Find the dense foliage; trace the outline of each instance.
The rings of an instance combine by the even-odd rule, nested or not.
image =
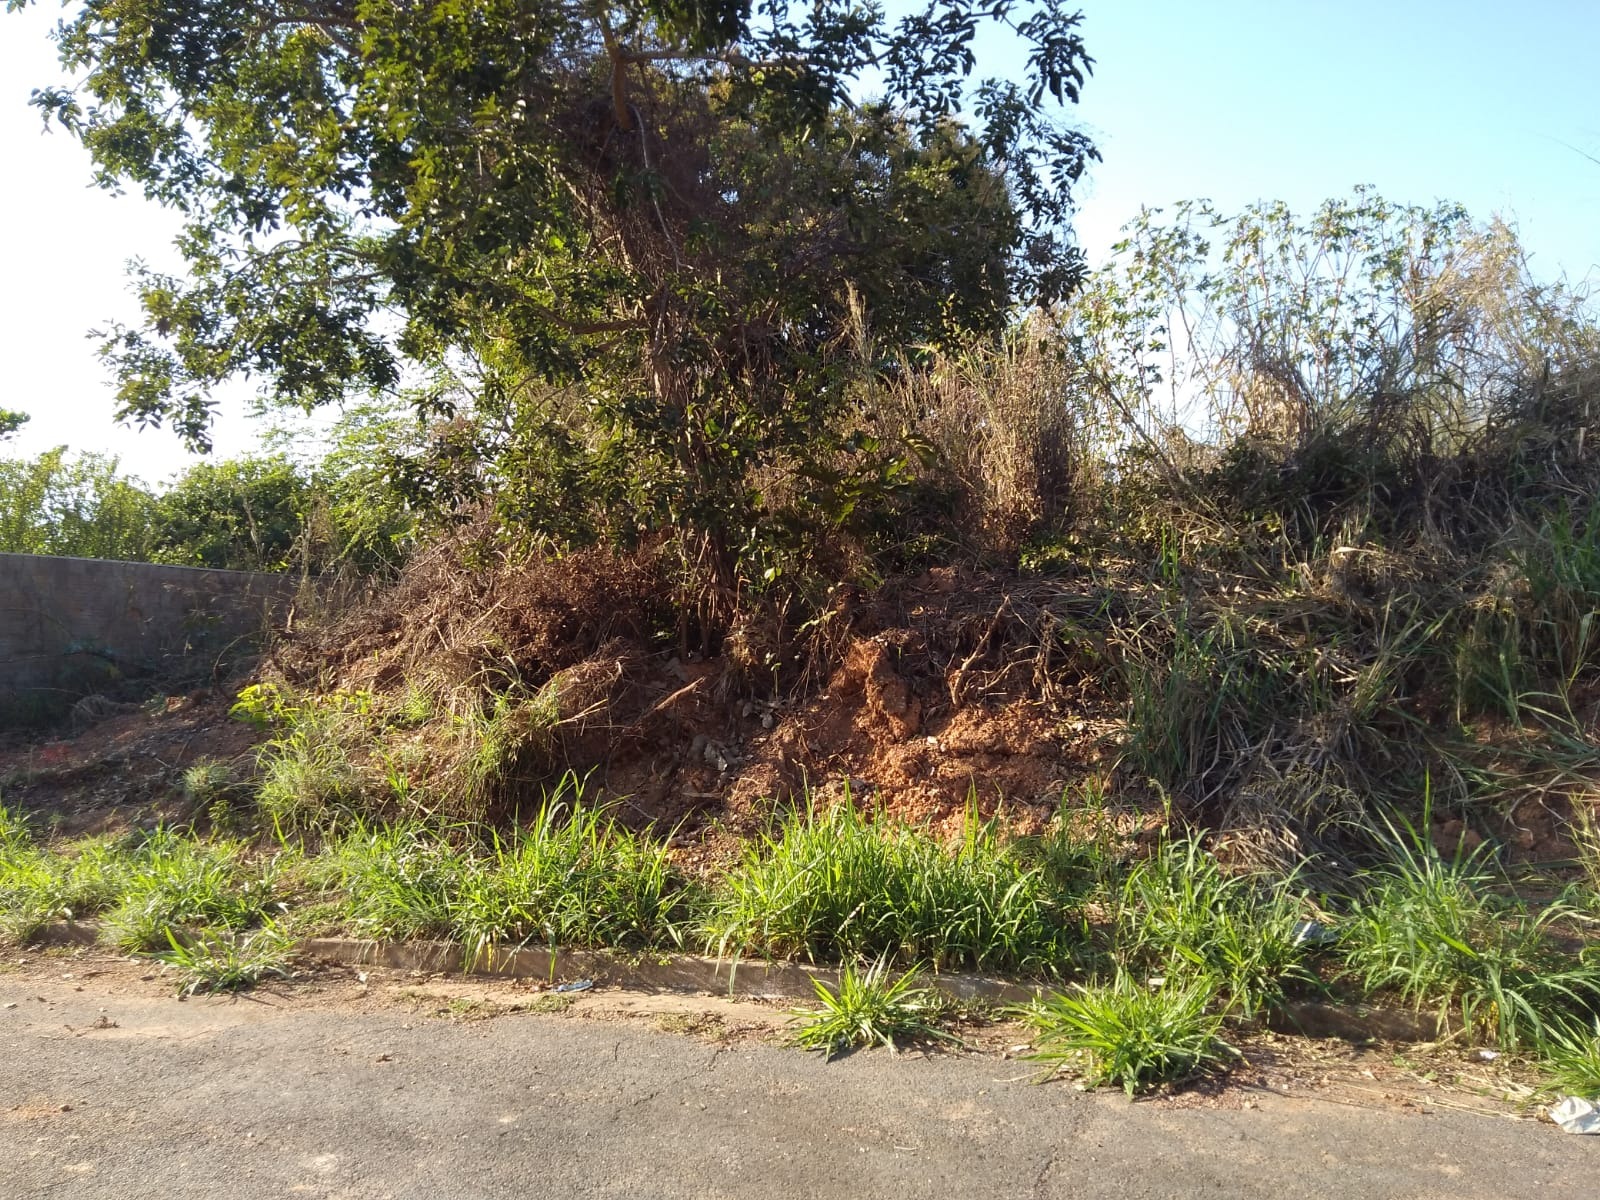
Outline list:
[[[121,472],[115,457],[55,448],[31,458],[0,457],[0,551],[159,562],[188,566],[240,570],[325,572],[334,569],[381,570],[399,563],[416,532],[414,516],[383,474],[383,453],[393,453],[395,431],[385,420],[365,415],[338,427],[331,451],[312,461],[298,461],[279,451],[195,464],[165,487],[156,490]]]
[[[116,329],[108,341],[124,417],[174,424],[193,444],[206,443],[211,388],[229,375],[253,375],[274,399],[306,407],[400,384],[407,361],[467,386],[422,388],[418,403],[446,416],[470,409],[494,445],[550,465],[508,510],[524,526],[557,523],[538,497],[585,480],[598,498],[601,530],[570,518],[559,534],[629,536],[664,528],[730,586],[796,524],[816,531],[817,515],[767,494],[774,473],[816,477],[845,507],[852,477],[884,478],[876,441],[838,418],[854,375],[885,366],[848,337],[853,309],[864,312],[875,343],[891,353],[1001,329],[1015,306],[1067,295],[1083,274],[1067,225],[1073,184],[1094,152],[1086,138],[1055,123],[1052,107],[1074,101],[1090,65],[1073,15],[1056,0],[939,0],[897,21],[848,0],[793,6],[781,0],[658,0],[459,3],[91,0],[70,13],[59,36],[63,60],[81,82],[36,94],[36,103],[89,147],[103,186],[134,186],[189,218],[180,242],[189,278],[141,274],[145,327]],[[974,80],[973,37],[987,24],[1004,26],[1020,45],[1027,78]],[[443,483],[480,493],[496,486],[470,463]],[[551,408],[548,386],[556,386],[576,413]],[[439,488],[438,473],[421,472],[419,488]]]

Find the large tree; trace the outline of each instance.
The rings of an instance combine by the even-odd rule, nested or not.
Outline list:
[[[1055,112],[1076,99],[1089,65],[1075,15],[1056,0],[938,0],[895,21],[859,0],[568,0],[88,0],[63,21],[57,38],[74,86],[36,92],[35,103],[90,148],[103,187],[132,187],[184,213],[184,278],[141,272],[144,327],[113,329],[105,349],[118,374],[120,417],[172,425],[194,445],[206,445],[214,386],[229,376],[252,376],[270,399],[309,407],[401,382],[404,362],[471,364],[480,408],[513,412],[534,381],[575,387],[594,429],[638,466],[640,521],[694,530],[724,573],[737,559],[741,530],[764,517],[755,472],[786,455],[817,456],[846,389],[844,329],[864,312],[876,346],[896,350],[999,329],[1019,304],[1048,302],[1072,290],[1083,268],[1070,236],[1071,189],[1094,149]],[[975,79],[974,37],[986,23],[1009,29],[1022,79]]]

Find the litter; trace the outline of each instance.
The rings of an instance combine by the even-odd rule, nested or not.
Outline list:
[[[1549,1116],[1566,1133],[1600,1135],[1600,1107],[1593,1102],[1576,1097],[1567,1097],[1548,1109]]]
[[[1316,946],[1327,945],[1337,941],[1339,937],[1337,931],[1315,920],[1304,920],[1297,923],[1292,930],[1292,944],[1296,946],[1305,945]]]
[[[585,979],[557,985],[553,990],[557,993],[571,993],[589,990],[594,986],[593,980]]]

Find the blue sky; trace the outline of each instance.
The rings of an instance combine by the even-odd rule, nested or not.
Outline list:
[[[1396,202],[1460,201],[1482,218],[1498,213],[1514,220],[1541,276],[1600,280],[1600,162],[1600,103],[1600,0],[1526,0],[1518,7],[1467,0],[1390,0],[1386,3],[1309,0],[1085,0],[1084,35],[1097,66],[1073,119],[1095,134],[1105,158],[1082,190],[1078,234],[1093,262],[1102,259],[1120,228],[1140,207],[1205,196],[1229,211],[1258,199],[1282,199],[1302,210],[1366,182]],[[58,12],[51,4],[0,18],[0,156],[8,177],[0,198],[0,404],[34,414],[21,448],[30,452],[60,443],[120,454],[127,468],[155,481],[188,461],[170,433],[119,428],[111,421],[111,390],[85,331],[110,319],[136,319],[122,270],[129,257],[172,266],[172,219],[135,197],[112,198],[89,188],[86,156],[61,133],[41,137],[38,116],[25,104],[31,88],[57,80],[54,52],[45,37]],[[248,390],[228,395],[217,444],[224,454],[248,447],[256,431],[242,416]],[[1003,74],[1007,48],[994,37],[982,44],[990,71]]]

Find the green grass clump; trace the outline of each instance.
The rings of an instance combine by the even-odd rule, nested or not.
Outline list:
[[[679,942],[682,894],[669,864],[666,847],[630,831],[574,800],[569,808],[559,791],[539,812],[532,824],[518,828],[508,840],[494,840],[492,852],[463,873],[452,907],[454,934],[464,945],[471,960],[499,946],[538,943],[569,946],[637,948]]]
[[[198,992],[232,992],[250,988],[269,976],[287,977],[293,940],[270,923],[249,932],[237,933],[203,930],[182,941],[169,928],[167,934],[170,949],[156,956],[178,972],[178,995],[192,995]]]
[[[169,931],[205,927],[240,930],[252,927],[282,908],[276,893],[277,861],[258,864],[247,861],[241,845],[229,842],[204,843],[172,830],[158,830],[127,854],[120,902],[106,917],[106,933],[117,946],[130,951],[156,952],[169,944]]]
[[[808,810],[789,813],[777,833],[748,848],[741,863],[717,884],[707,904],[705,927],[708,943],[719,955],[732,952],[815,961],[844,961],[882,958],[931,962],[936,969],[969,968],[1056,974],[1083,943],[1082,922],[1069,900],[1050,884],[1045,869],[1002,840],[995,826],[970,816],[962,842],[951,851],[929,832],[859,814],[847,800],[824,813]]]
[[[1586,1028],[1566,1025],[1548,1030],[1540,1049],[1540,1056],[1552,1084],[1565,1092],[1589,1099],[1600,1099],[1600,1019]]]
[[[84,919],[102,912],[119,898],[124,882],[123,860],[114,844],[104,839],[91,839],[56,853],[35,845],[23,821],[0,806],[0,939],[24,943],[51,921]]]
[[[1038,1031],[1037,1060],[1079,1066],[1087,1086],[1120,1085],[1130,1097],[1161,1083],[1178,1082],[1222,1062],[1234,1052],[1219,1037],[1224,1016],[1215,1007],[1216,993],[1209,979],[1195,978],[1152,987],[1120,972],[1111,983],[1083,986],[1049,997],[1023,1012],[1026,1020]]]
[[[389,938],[448,936],[455,925],[452,906],[470,866],[463,852],[434,829],[412,821],[384,826],[360,825],[329,846],[313,865],[312,872],[338,898],[354,932],[364,937]]]
[[[1356,901],[1340,942],[1347,966],[1368,994],[1392,994],[1419,1008],[1434,1007],[1447,1024],[1458,1018],[1463,1028],[1509,1049],[1538,1042],[1567,1015],[1590,1014],[1600,1003],[1600,962],[1570,948],[1552,927],[1571,914],[1559,903],[1535,912],[1498,891],[1505,882],[1492,863],[1489,843],[1445,857],[1423,833],[1406,824],[1403,833],[1390,825],[1387,837],[1389,860],[1374,871],[1374,886]]]
[[[457,829],[458,846],[433,828],[416,823],[356,829],[333,844],[315,870],[325,887],[341,895],[345,913],[357,933],[372,937],[447,937],[460,941],[474,960],[497,947],[536,943],[571,946],[644,947],[678,942],[683,891],[669,866],[666,848],[582,805],[581,787],[570,781],[549,797],[532,822],[482,846],[468,829]]]
[[[801,1022],[793,1035],[793,1042],[803,1048],[818,1050],[828,1059],[846,1049],[878,1045],[892,1050],[900,1043],[920,1039],[957,1040],[937,1027],[942,1005],[933,992],[916,986],[921,971],[914,966],[891,980],[888,959],[881,959],[863,972],[848,962],[841,969],[837,991],[818,980],[812,980],[821,1007],[796,1009],[793,1013]]]
[[[1294,936],[1302,902],[1291,881],[1268,882],[1247,874],[1226,874],[1196,834],[1163,843],[1151,857],[1133,864],[1122,882],[1113,934],[1112,955],[1147,976],[1208,979],[1217,988],[1230,1014],[1249,1019],[1281,1002],[1286,984],[1311,981],[1303,946]]]
[[[271,825],[282,830],[333,829],[348,825],[365,809],[366,782],[343,743],[353,718],[341,710],[306,709],[298,712],[284,731],[264,745],[258,757],[259,779],[255,795],[262,814]]]

